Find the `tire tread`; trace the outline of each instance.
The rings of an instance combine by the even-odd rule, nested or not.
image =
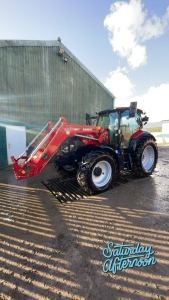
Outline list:
[[[94,151],[89,153],[84,157],[84,158],[82,163],[80,164],[79,169],[77,173],[77,181],[82,188],[88,193],[91,195],[94,194],[92,193],[100,190],[98,189],[93,190],[92,183],[91,185],[88,178],[89,176],[89,171],[95,162],[99,157],[105,157],[105,155],[112,160],[112,170],[115,168],[115,163],[113,157],[108,153],[101,151]],[[113,172],[112,172],[112,176],[113,176]],[[107,188],[104,190],[105,191]]]
[[[155,168],[156,168],[158,157],[158,150],[156,142],[155,143],[154,139],[149,139],[145,138],[147,139],[141,139],[138,144],[135,151],[131,156],[132,156],[132,174],[137,177],[146,177],[152,174],[153,173]],[[145,172],[142,168],[141,163],[141,156],[146,146],[147,146],[150,145],[153,147],[155,154],[155,159],[151,169],[149,172]]]

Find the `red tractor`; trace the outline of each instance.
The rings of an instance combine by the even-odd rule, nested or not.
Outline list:
[[[130,107],[122,107],[113,109],[109,109],[99,112],[96,117],[90,117],[87,113],[87,125],[69,124],[65,118],[61,117],[58,122],[54,125],[49,121],[42,130],[33,140],[22,154],[16,159],[12,157],[13,166],[16,179],[21,180],[39,174],[42,170],[52,158],[57,172],[63,172],[76,174],[77,181],[83,189],[91,194],[94,192],[104,191],[110,187],[117,174],[125,170],[131,171],[134,175],[142,177],[151,175],[156,166],[158,157],[158,151],[155,138],[150,132],[142,130],[143,124],[148,121],[148,117],[144,114],[142,110],[137,109],[137,102],[131,102]],[[29,155],[25,155],[29,149],[36,141],[36,144]],[[91,119],[94,119],[95,125],[91,125]]]

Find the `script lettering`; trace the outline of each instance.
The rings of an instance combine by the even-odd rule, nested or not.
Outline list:
[[[114,245],[114,243],[112,242],[108,242],[106,247],[104,248],[102,252],[104,257],[106,258],[102,266],[102,269],[104,273],[110,272],[114,274],[118,273],[116,272],[127,268],[140,267],[145,267],[151,265],[155,265],[156,263],[155,257],[153,256],[154,252],[152,248],[152,246],[142,246],[140,242],[139,241],[136,245],[132,244],[126,244],[122,243],[118,245]]]

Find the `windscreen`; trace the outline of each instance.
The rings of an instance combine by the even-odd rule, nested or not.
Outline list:
[[[139,130],[141,125],[140,120],[140,115],[137,113],[135,113],[134,117],[130,117],[129,112],[129,110],[127,109],[121,113],[120,123],[121,135],[121,147],[124,148],[128,147],[129,141],[131,136],[138,130]]]

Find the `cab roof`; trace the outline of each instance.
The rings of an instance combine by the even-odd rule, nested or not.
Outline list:
[[[101,114],[114,112],[119,111],[117,112],[122,112],[126,110],[130,110],[130,107],[117,107],[113,109],[107,109],[99,112],[98,114],[100,115]],[[140,109],[137,109],[137,112],[142,113],[144,112]]]

